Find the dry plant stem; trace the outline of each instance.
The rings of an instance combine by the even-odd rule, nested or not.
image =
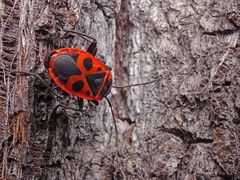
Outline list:
[[[209,84],[210,82],[210,86],[212,89],[212,85],[213,79],[216,74],[221,66],[224,62],[230,50],[230,48],[228,48],[226,52],[222,57],[220,62],[217,67],[214,71],[212,75],[211,76],[210,81]]]

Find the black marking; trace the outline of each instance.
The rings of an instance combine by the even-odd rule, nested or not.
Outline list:
[[[112,85],[112,79],[107,79],[103,88],[100,94],[101,94],[102,97],[105,97],[110,93]]]
[[[98,66],[97,71],[101,71],[102,69],[103,68],[99,67]]]
[[[72,86],[72,89],[76,92],[77,92],[81,91],[84,86],[84,82],[82,80],[78,80],[80,81],[76,81]]]
[[[77,75],[81,75],[81,73],[80,69],[79,69],[74,61],[71,56],[62,54],[63,55],[58,55],[54,61],[53,66],[53,70],[56,75],[62,83],[66,84],[70,76]]]
[[[81,111],[83,110],[84,103],[83,99],[78,97],[78,103],[80,112]]]
[[[86,76],[86,78],[91,90],[94,95],[95,96],[98,92],[101,87],[105,77],[106,73],[97,73],[99,74],[94,74]]]
[[[72,57],[72,59],[76,62],[79,56],[79,54],[73,53],[64,53],[64,55],[68,55]]]
[[[85,60],[83,61],[85,69],[89,71],[91,68],[92,70],[92,67],[93,63],[91,58],[85,58],[87,59],[83,59]]]

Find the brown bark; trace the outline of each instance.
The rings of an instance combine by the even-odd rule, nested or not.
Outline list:
[[[150,0],[136,0],[126,1],[122,0],[58,1],[2,0],[0,4],[1,28],[0,35],[0,54],[1,60],[0,83],[0,176],[4,179],[240,179],[240,105],[239,27],[239,13],[240,2],[236,0],[225,1],[209,0],[192,1]],[[98,52],[97,57],[113,68],[114,84],[121,85],[145,82],[161,75],[161,80],[151,85],[120,89],[113,89],[109,97],[112,102],[119,132],[118,145],[115,144],[115,133],[110,108],[104,100],[96,107],[86,102],[82,113],[60,108],[55,113],[51,113],[59,101],[36,77],[17,75],[9,72],[13,70],[36,72],[61,94],[65,96],[64,101],[68,106],[77,107],[76,98],[67,95],[54,85],[43,65],[45,54],[50,50],[63,47],[78,47],[86,50],[87,42],[81,38],[63,33],[62,29],[74,29],[92,35],[98,40]]]

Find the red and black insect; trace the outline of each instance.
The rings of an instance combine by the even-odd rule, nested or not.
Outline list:
[[[149,84],[155,82],[159,80],[161,76],[153,80],[148,82],[130,85],[122,86],[112,86],[112,79],[111,68],[107,66],[103,63],[97,58],[95,56],[97,52],[97,42],[94,38],[83,33],[71,30],[65,30],[66,32],[71,33],[75,33],[79,35],[85,39],[91,42],[89,46],[86,51],[78,48],[65,48],[53,50],[47,55],[44,61],[44,65],[53,81],[64,91],[70,94],[78,97],[79,103],[79,109],[75,109],[61,104],[54,108],[53,112],[55,112],[58,107],[62,107],[75,110],[82,110],[83,106],[83,99],[89,100],[95,104],[99,104],[97,102],[105,98],[110,106],[114,121],[115,129],[117,134],[117,129],[114,116],[113,110],[110,102],[107,97],[110,92],[112,87],[115,88],[124,88],[129,87]],[[38,75],[30,72],[23,72],[15,71],[15,73],[19,73],[27,75],[33,75],[40,79],[54,94],[61,98],[53,89],[49,87],[45,81]]]
[[[76,96],[80,98],[89,100],[94,101],[99,101],[108,95],[111,89],[112,81],[111,69],[94,56],[97,52],[96,44],[97,44],[95,39],[89,36],[82,33],[78,33],[84,37],[91,38],[92,42],[86,51],[76,48],[65,48],[54,50],[46,57],[44,63],[45,67],[48,71],[52,79],[60,88],[68,93]]]

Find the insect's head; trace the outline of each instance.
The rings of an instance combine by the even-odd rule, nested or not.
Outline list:
[[[47,70],[49,67],[49,63],[51,59],[51,58],[55,53],[56,55],[56,51],[52,51],[48,52],[45,56],[44,61],[44,66]]]

